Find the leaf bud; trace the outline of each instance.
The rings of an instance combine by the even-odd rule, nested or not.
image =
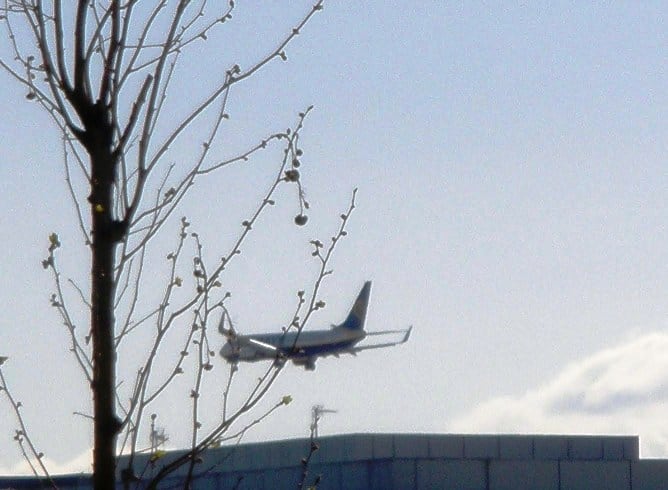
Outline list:
[[[294,220],[295,222],[298,226],[302,226],[305,225],[308,220],[308,218],[306,215],[300,214],[296,216]]]
[[[300,179],[300,174],[298,170],[294,169],[290,169],[285,171],[285,177],[286,181],[292,182],[296,182]]]

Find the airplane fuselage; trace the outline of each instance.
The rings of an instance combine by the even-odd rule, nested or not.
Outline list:
[[[237,342],[237,349],[232,342],[228,342],[221,351],[221,355],[228,360],[253,361],[272,359],[277,357],[276,353],[259,348],[253,342],[269,345],[277,349],[282,357],[293,360],[298,365],[301,361],[306,362],[315,358],[332,354],[344,353],[367,336],[363,330],[356,331],[338,327],[330,330],[309,331],[265,334],[241,336],[242,342]]]
[[[328,330],[306,331],[297,332],[293,330],[283,333],[272,333],[240,335],[232,330],[219,327],[220,332],[228,338],[227,342],[220,351],[222,357],[234,364],[240,361],[249,362],[264,360],[271,360],[282,365],[287,360],[291,360],[294,364],[302,365],[309,370],[315,369],[315,362],[317,358],[330,355],[355,354],[363,350],[388,347],[405,343],[410,335],[411,328],[404,330],[389,330],[367,333],[364,328],[371,286],[371,282],[367,281],[362,288],[349,313],[344,321]],[[404,333],[403,339],[392,342],[386,342],[363,346],[355,345],[368,336]]]

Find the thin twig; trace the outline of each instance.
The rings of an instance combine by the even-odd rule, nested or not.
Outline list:
[[[36,476],[39,477],[37,467],[41,471],[42,475],[46,477],[51,487],[57,490],[57,487],[43,461],[44,454],[37,450],[31,438],[21,411],[22,403],[14,398],[8,386],[1,367],[0,368],[0,391],[4,392],[19,424],[20,429],[16,431],[14,439],[20,445],[22,454]],[[27,445],[27,452],[24,445],[24,441]],[[32,462],[34,458],[36,465]]]

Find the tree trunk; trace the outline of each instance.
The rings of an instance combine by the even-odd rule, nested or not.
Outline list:
[[[94,406],[94,440],[93,485],[96,490],[115,490],[116,452],[116,439],[121,426],[115,412],[115,367],[116,359],[114,347],[114,298],[115,288],[113,279],[115,256],[115,248],[118,238],[115,232],[116,224],[112,217],[114,172],[114,160],[107,147],[91,152],[92,178],[90,199],[92,214],[92,268],[91,272],[92,302],[91,332],[93,345],[93,378],[92,387]]]

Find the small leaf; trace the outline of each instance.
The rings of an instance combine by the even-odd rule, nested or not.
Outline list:
[[[150,460],[150,462],[154,462],[162,458],[163,457],[167,454],[166,451],[161,450],[157,450],[151,455]]]
[[[49,240],[50,244],[49,249],[51,251],[56,249],[60,247],[62,245],[60,244],[58,235],[55,233],[51,233],[49,236]]]
[[[293,399],[291,395],[286,395],[282,397],[281,404],[286,405],[290,404],[291,403]]]

